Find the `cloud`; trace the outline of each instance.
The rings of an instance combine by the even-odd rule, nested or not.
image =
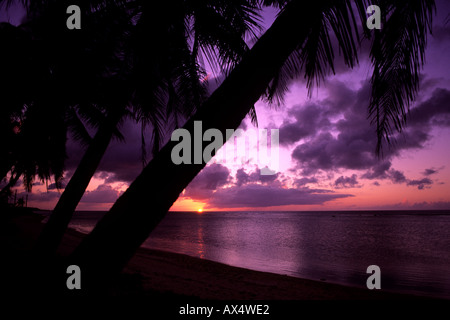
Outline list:
[[[346,177],[342,176],[335,180],[334,185],[337,188],[356,188],[356,187],[360,188],[359,182],[357,180],[357,176],[358,175],[354,174],[350,177]]]
[[[450,211],[450,202],[446,201],[442,201],[432,202],[424,201],[422,202],[418,202],[412,203],[408,202],[404,202],[388,205],[382,205],[377,207],[377,209],[382,210],[428,210],[426,211],[433,210],[443,210]],[[433,214],[433,213],[425,211],[423,214]]]
[[[193,199],[207,202],[207,208],[226,208],[249,207],[268,207],[286,205],[322,204],[328,201],[340,198],[350,197],[353,195],[347,194],[337,194],[332,191],[323,189],[313,189],[299,185],[304,184],[317,182],[317,179],[311,178],[298,179],[297,184],[297,188],[287,188],[282,185],[285,177],[279,174],[275,175],[267,176],[260,175],[260,170],[257,168],[249,173],[243,168],[238,169],[234,178],[230,175],[230,171],[225,167],[219,164],[214,164],[205,168],[191,183],[186,190],[183,196]]]
[[[434,169],[430,168],[429,169],[425,169],[425,172],[424,170],[423,175],[427,176],[437,173],[438,171]]]
[[[58,192],[50,191],[46,192],[34,191],[33,193],[29,193],[23,192],[19,194],[18,193],[18,197],[25,197],[28,193],[28,201],[31,202],[42,203],[46,202],[55,201],[59,198],[61,194]]]
[[[443,166],[439,168],[429,168],[425,169],[422,173],[424,176],[428,176],[433,175],[438,173],[446,167]]]
[[[311,175],[319,170],[350,169],[360,170],[370,168],[378,163],[378,159],[374,153],[376,145],[376,137],[374,129],[369,124],[367,118],[367,108],[370,92],[368,84],[364,85],[359,91],[352,91],[337,81],[331,81],[327,89],[329,93],[329,97],[320,103],[331,111],[322,113],[330,120],[318,122],[324,126],[315,126],[316,133],[293,150],[292,157],[303,170],[304,175]],[[337,119],[331,122],[333,118]]]
[[[256,184],[251,184],[240,187],[235,186],[230,188],[224,188],[217,191],[214,194],[208,201],[208,207],[219,207],[267,207],[287,205],[320,205],[326,202],[341,198],[351,197],[353,195],[347,194],[337,194],[327,190],[303,188],[299,189],[278,187],[276,186],[267,186]]]
[[[317,130],[329,127],[330,122],[326,116],[326,113],[324,109],[318,105],[313,104],[309,104],[305,106],[295,106],[289,110],[288,115],[289,118],[294,118],[295,122],[284,121],[280,128],[279,135],[279,141],[280,145],[289,145],[309,136],[316,134]]]
[[[61,184],[60,182],[58,187],[56,183],[50,183],[52,184],[48,185],[47,189],[50,190],[58,190],[58,189],[60,190],[65,189],[66,186],[64,182],[63,184],[61,181]],[[40,183],[39,185],[41,185]]]
[[[302,141],[293,150],[291,155],[302,175],[307,177],[322,171],[331,172],[343,169],[364,171],[360,179],[388,179],[395,183],[404,183],[411,186],[416,185],[421,189],[432,184],[426,181],[419,183],[406,177],[404,173],[392,167],[392,160],[406,150],[423,148],[431,137],[431,130],[435,127],[450,127],[450,91],[445,89],[435,89],[430,98],[422,102],[412,109],[408,116],[407,125],[402,133],[394,135],[394,144],[389,147],[385,146],[383,152],[383,158],[379,158],[375,152],[377,143],[376,130],[367,118],[367,108],[370,96],[370,85],[367,81],[359,90],[351,90],[344,84],[338,81],[330,81],[327,89],[328,97],[315,105],[310,103],[294,106],[290,114],[295,114],[296,122],[285,124],[280,130],[280,141],[290,144]],[[351,177],[342,177],[335,181],[336,187],[351,187]],[[306,123],[301,129],[295,127],[300,127],[301,123]],[[434,169],[425,172],[430,175]],[[282,132],[286,132],[286,137],[282,137]]]
[[[407,179],[403,172],[394,169],[388,170],[390,166],[385,165],[377,167],[369,172],[367,172],[361,177],[369,180],[376,179],[387,179],[396,184],[405,184],[408,186],[417,186],[419,190],[423,190],[427,186],[434,184],[432,180],[428,178],[424,178],[420,180],[415,180]],[[429,175],[438,172],[433,170],[428,169],[423,172]],[[377,182],[372,183],[377,186],[381,185]]]
[[[396,170],[391,170],[389,173],[389,177],[393,183],[398,183],[398,184],[407,182],[407,180],[403,172]]]
[[[307,184],[317,183],[318,181],[318,179],[313,177],[312,178],[304,177],[303,178],[297,179],[294,181],[294,185],[298,187],[301,187],[306,185]]]
[[[431,98],[412,109],[408,118],[407,121],[408,126],[416,129],[424,126],[427,130],[431,126],[439,126],[450,127],[450,91],[446,89],[441,88],[437,88],[431,93]]]
[[[236,185],[239,186],[246,184],[249,182],[250,182],[250,175],[246,173],[246,172],[243,168],[239,168],[241,169],[238,169],[235,177],[236,179]]]
[[[80,202],[85,203],[114,203],[117,199],[117,198],[123,193],[119,191],[114,189],[110,186],[105,184],[98,186],[96,190],[90,191],[85,192],[85,193]]]
[[[381,162],[376,164],[360,177],[362,178],[371,180],[374,179],[385,179],[389,176],[388,172],[391,166],[391,162],[387,161],[386,161]]]
[[[184,196],[199,200],[203,200],[207,199],[212,196],[212,195],[216,189],[228,183],[230,176],[230,172],[228,168],[220,164],[213,164],[204,168],[194,179],[185,190]]]
[[[439,202],[431,202],[423,201],[425,202],[418,203],[414,203],[411,207],[411,209],[418,210],[450,210],[450,202],[441,201]]]
[[[268,184],[279,183],[278,178],[281,176],[280,173],[275,174],[271,175],[261,175],[260,170],[261,169],[257,168],[252,172],[249,175],[243,168],[239,168],[241,169],[238,169],[235,178],[235,183],[237,186],[241,186],[246,184],[249,183],[255,182],[259,182],[263,184]]]
[[[417,180],[411,180],[407,182],[407,185],[410,186],[417,186],[419,190],[423,190],[425,187],[426,186],[433,184],[433,181],[428,178],[423,178],[425,179]]]

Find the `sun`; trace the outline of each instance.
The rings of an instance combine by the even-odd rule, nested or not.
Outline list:
[[[198,213],[202,213],[203,211],[202,207],[201,209],[200,207],[197,211]]]

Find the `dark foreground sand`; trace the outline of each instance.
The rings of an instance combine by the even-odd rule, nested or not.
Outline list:
[[[124,271],[124,276],[128,281],[125,290],[120,285],[108,293],[112,295],[120,295],[131,292],[145,295],[149,294],[153,295],[157,294],[180,298],[218,300],[311,300],[358,299],[368,300],[377,299],[387,300],[408,299],[421,299],[415,296],[356,288],[274,274],[243,269],[184,255],[141,248],[132,259]],[[0,241],[4,255],[17,256],[26,255],[40,231],[42,227],[41,217],[34,214],[21,214],[7,220],[1,230]],[[67,256],[81,240],[83,235],[73,230],[68,230],[59,251],[60,256]]]

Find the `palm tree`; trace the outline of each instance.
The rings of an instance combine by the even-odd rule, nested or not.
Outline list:
[[[77,87],[71,87],[67,82],[73,74],[65,74],[65,79],[60,73],[52,72],[60,68],[69,68],[67,64],[73,65],[74,61],[49,61],[51,56],[56,54],[56,50],[44,44],[46,39],[39,36],[37,32],[31,32],[29,21],[18,27],[3,22],[0,27],[0,40],[4,46],[0,54],[0,59],[2,74],[0,81],[1,99],[1,131],[3,139],[1,141],[0,180],[4,180],[9,172],[11,178],[1,193],[6,193],[18,180],[22,175],[25,187],[30,192],[35,177],[47,182],[52,177],[58,185],[64,172],[66,133],[71,131],[76,139],[88,144],[90,138],[80,118],[88,115],[94,123],[93,113],[81,105],[70,106],[70,96],[58,95],[60,91],[68,92],[64,85],[68,84],[71,89],[77,90]]]
[[[333,51],[329,35],[331,29],[335,34],[346,62],[351,68],[357,61],[358,24],[355,17],[354,8],[361,19],[361,24],[365,26],[367,2],[362,0],[353,2],[344,0],[324,0],[305,3],[297,1],[287,3],[274,23],[190,120],[184,126],[192,135],[194,121],[202,121],[204,130],[215,127],[224,133],[227,128],[236,129],[254,104],[265,92],[272,96],[283,91],[277,90],[280,80],[296,76],[303,71],[310,87],[318,83],[333,67]],[[74,252],[72,256],[73,262],[79,264],[87,278],[92,284],[120,272],[134,253],[164,216],[183,190],[205,165],[174,165],[171,160],[171,151],[176,143],[170,141],[159,152]],[[382,29],[372,36],[371,60],[375,70],[372,77],[373,91],[368,113],[377,126],[377,134],[381,144],[382,138],[391,136],[391,126],[400,131],[404,124],[403,116],[418,90],[418,72],[423,63],[427,32],[431,28],[432,14],[434,7],[434,0],[414,0],[392,1],[375,1],[384,10],[385,22]]]
[[[58,246],[74,212],[99,164],[111,140],[114,131],[129,105],[143,126],[149,125],[153,126],[154,151],[159,150],[159,144],[165,136],[163,130],[168,128],[167,119],[173,119],[172,127],[179,127],[180,118],[188,118],[205,99],[205,88],[201,80],[204,74],[199,64],[200,52],[204,53],[212,65],[217,61],[223,68],[234,65],[247,49],[244,39],[245,35],[256,27],[257,14],[252,3],[247,1],[210,1],[206,2],[175,0],[149,4],[145,1],[124,1],[124,9],[131,14],[130,18],[133,22],[121,51],[123,68],[115,75],[116,81],[107,91],[110,112],[106,120],[102,123],[57,204],[37,243],[37,250],[40,255],[54,253]],[[158,15],[158,20],[153,16],[156,11]]]

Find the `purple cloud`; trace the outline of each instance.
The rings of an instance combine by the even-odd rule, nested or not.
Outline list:
[[[389,177],[393,183],[398,183],[398,184],[407,182],[407,180],[403,172],[401,172],[397,170],[390,170],[389,175]]]
[[[255,184],[251,184],[240,187],[235,186],[230,188],[224,188],[217,191],[214,194],[208,201],[208,207],[267,207],[287,205],[320,205],[325,203],[325,202],[341,198],[351,197],[353,195],[347,194],[337,194],[327,190],[303,188],[299,189],[277,187],[275,186],[266,186]]]
[[[47,190],[61,190],[65,189],[66,185],[64,183],[60,183],[58,187],[56,183],[50,183],[52,184],[48,185]]]
[[[280,138],[279,143],[282,145],[289,145],[309,136],[316,134],[318,129],[324,129],[329,127],[330,123],[323,108],[317,105],[312,104],[304,107],[296,106],[289,110],[288,115],[289,118],[294,118],[295,122],[284,121],[284,122],[280,128],[279,134]]]
[[[317,183],[318,181],[318,179],[313,177],[312,178],[304,177],[303,178],[297,179],[294,181],[294,185],[298,187],[301,187],[306,185],[307,184]]]
[[[207,199],[212,196],[212,195],[216,189],[228,183],[230,178],[230,172],[228,168],[220,164],[213,164],[204,168],[194,179],[185,190],[184,196],[199,200],[203,200]]]
[[[209,208],[216,207],[267,207],[285,205],[289,205],[322,204],[328,201],[340,198],[350,197],[353,195],[347,194],[337,194],[332,191],[323,189],[314,189],[301,186],[301,184],[314,183],[318,180],[314,178],[303,178],[303,181],[296,181],[297,188],[287,188],[283,186],[284,176],[280,175],[264,176],[260,175],[259,167],[248,174],[243,168],[238,169],[234,178],[230,177],[230,171],[225,167],[219,164],[213,164],[205,168],[192,182],[186,189],[184,196],[196,200],[206,201]]]
[[[425,187],[426,186],[433,184],[433,181],[428,178],[423,178],[425,179],[417,180],[411,180],[407,182],[407,185],[410,186],[417,186],[419,190],[423,190]]]
[[[283,128],[287,135],[283,140],[290,144],[295,143],[296,138],[304,139],[302,143],[296,146],[291,155],[304,176],[309,176],[320,171],[330,172],[342,169],[366,171],[359,178],[372,180],[377,179],[388,179],[395,183],[404,183],[408,185],[415,185],[415,180],[408,179],[401,171],[392,168],[392,159],[407,149],[421,149],[430,140],[432,128],[438,126],[450,127],[450,91],[445,89],[436,89],[430,98],[412,109],[408,117],[408,124],[403,133],[394,135],[394,144],[389,147],[385,146],[383,158],[379,158],[375,153],[376,141],[375,127],[371,125],[367,117],[367,107],[369,102],[370,92],[369,83],[365,83],[359,90],[353,91],[346,87],[343,83],[332,80],[327,88],[330,97],[318,103],[322,106],[316,108],[314,113],[311,108],[311,103],[304,106],[295,106],[291,114],[311,114],[311,122],[314,126],[314,130],[307,131],[308,135],[300,135],[291,122]],[[345,184],[346,180],[343,176],[335,185],[341,187],[353,185]],[[308,120],[299,116],[295,124],[300,126],[300,120],[308,124]],[[421,188],[432,183],[425,182],[416,184]],[[426,174],[434,173],[429,169]],[[319,117],[320,112],[321,121],[316,121]],[[282,137],[280,128],[280,142]]]
[[[360,177],[362,178],[371,180],[374,179],[385,179],[389,176],[388,172],[392,164],[388,161],[384,161],[379,163],[378,163],[371,168],[365,173]]]
[[[425,172],[424,170],[423,175],[428,176],[434,174],[438,172],[438,170],[433,169],[429,168],[431,169],[425,169]]]
[[[99,185],[96,190],[86,192],[81,200],[82,203],[114,203],[121,194],[122,192],[119,191],[112,188],[111,186],[105,184],[103,185]]]
[[[335,180],[334,185],[337,188],[356,188],[356,187],[360,188],[359,182],[357,180],[357,176],[358,175],[354,174],[350,177],[346,177],[342,176]]]

